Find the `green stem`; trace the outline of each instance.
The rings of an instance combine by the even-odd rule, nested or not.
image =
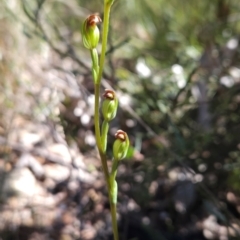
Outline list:
[[[109,200],[110,202],[110,208],[112,219],[112,226],[114,238],[114,240],[119,240],[118,233],[117,220],[116,207],[116,203],[113,203],[111,196],[112,187],[111,186],[108,167],[105,152],[102,145],[101,140],[100,124],[99,115],[99,105],[100,89],[100,85],[102,77],[105,59],[106,50],[107,46],[108,31],[109,27],[109,19],[111,6],[113,1],[109,2],[105,2],[104,5],[104,17],[103,24],[102,45],[100,60],[100,63],[97,76],[97,80],[95,82],[95,100],[94,115],[95,133],[97,145],[99,151],[100,157],[105,179],[107,184]]]
[[[114,240],[119,240],[118,231],[117,221],[116,214],[117,211],[116,207],[116,203],[110,202],[110,206],[112,219],[112,226],[114,238]]]
[[[110,3],[105,3],[104,6],[104,14],[103,25],[102,42],[102,46],[100,60],[100,66],[97,81],[98,84],[99,82],[100,84],[101,80],[104,66],[106,50],[107,46],[107,42],[109,26],[109,21],[111,5]]]
[[[101,141],[104,154],[105,152],[106,154],[107,142],[107,137],[109,128],[109,124],[105,119],[102,124],[101,133]]]
[[[116,178],[118,165],[119,161],[114,159],[113,158],[113,162],[111,172],[110,174],[114,180]]]
[[[94,82],[95,84],[97,81],[99,69],[98,62],[98,56],[97,49],[95,48],[90,50],[92,62],[92,71]]]
[[[104,174],[109,190],[110,190],[109,173],[106,158],[105,154],[103,151],[101,140],[100,126],[99,119],[99,106],[100,88],[100,84],[97,84],[96,82],[94,90],[95,96],[94,116],[95,134],[97,145],[101,159],[102,165],[103,170]]]
[[[112,220],[112,226],[114,238],[114,240],[119,240],[118,233],[116,207],[116,203],[113,203],[111,194],[112,190],[112,188],[107,162],[105,153],[103,151],[101,140],[100,126],[99,119],[99,104],[100,88],[100,84],[96,83],[94,91],[95,91],[95,95],[94,120],[95,130],[95,134],[97,145],[99,152],[104,175],[106,183],[107,183],[108,195],[110,203],[110,208]]]

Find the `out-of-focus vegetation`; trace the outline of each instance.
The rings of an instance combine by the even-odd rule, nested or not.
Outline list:
[[[185,1],[171,0],[115,0],[111,18],[109,46],[103,84],[103,88],[114,87],[118,92],[120,99],[119,121],[113,123],[111,128],[118,128],[128,131],[133,146],[129,161],[123,162],[119,171],[119,198],[120,228],[123,239],[240,239],[240,136],[240,50],[239,46],[240,26],[240,0]],[[12,146],[11,141],[16,140],[13,133],[15,128],[24,128],[24,124],[16,120],[20,116],[31,121],[49,125],[49,121],[57,125],[68,141],[69,146],[76,144],[79,150],[86,155],[94,149],[92,112],[92,98],[93,88],[91,76],[90,57],[83,47],[81,41],[81,24],[87,15],[98,11],[102,18],[102,1],[78,0],[60,1],[26,0],[0,2],[0,73],[1,77],[0,110],[0,129],[3,147]],[[4,147],[1,156],[2,165],[2,172],[8,172],[8,168],[14,168],[18,158],[9,154]],[[93,171],[100,166],[88,164],[89,171]],[[95,234],[95,239],[106,239],[106,234],[101,235]],[[94,216],[90,216],[86,221],[94,222]],[[86,238],[82,237],[68,239],[94,239]],[[92,212],[90,207],[80,213],[87,211]]]

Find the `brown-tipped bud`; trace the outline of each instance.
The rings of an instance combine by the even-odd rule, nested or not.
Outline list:
[[[118,130],[115,135],[116,140],[115,141],[113,145],[113,155],[115,160],[121,160],[126,157],[128,151],[129,145],[129,139],[127,133],[121,130]]]
[[[106,89],[104,94],[103,95],[104,98],[102,106],[102,113],[105,121],[109,122],[110,121],[116,116],[118,104],[118,100],[114,91],[107,89]]]
[[[84,22],[82,30],[82,36],[84,47],[85,47],[90,50],[96,48],[98,44],[100,36],[100,34],[97,24],[101,22],[101,18],[97,15],[95,14],[93,14],[89,16]]]

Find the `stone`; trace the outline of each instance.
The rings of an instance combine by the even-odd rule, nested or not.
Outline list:
[[[26,153],[23,153],[21,157],[19,159],[16,165],[16,167],[29,167],[35,175],[36,177],[40,178],[44,176],[44,170],[42,166],[37,159],[30,154]]]
[[[57,182],[61,182],[67,180],[67,179],[70,175],[70,169],[64,166],[59,165],[55,164],[47,164],[43,166],[45,172],[45,176],[52,179]]]
[[[54,144],[53,144],[48,147],[48,151],[53,154],[57,155],[60,159],[60,163],[61,162],[65,164],[70,164],[72,159],[70,154],[69,150],[66,145],[58,143]]]
[[[15,168],[7,175],[3,185],[3,191],[2,195],[6,197],[11,196],[28,197],[32,197],[36,192],[36,180],[34,176],[31,171],[27,168]]]

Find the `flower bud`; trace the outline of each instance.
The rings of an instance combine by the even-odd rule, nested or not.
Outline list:
[[[128,151],[129,145],[129,139],[127,133],[121,130],[118,130],[115,135],[116,139],[113,145],[113,155],[115,160],[121,160],[126,157]]]
[[[95,14],[91,15],[84,21],[84,22],[82,30],[82,35],[83,43],[84,47],[85,47],[90,50],[95,49],[98,44],[100,36],[100,34],[97,24],[102,21],[101,20],[99,16]]]
[[[109,122],[110,121],[115,117],[117,112],[118,102],[115,92],[111,90],[107,89],[106,89],[104,94],[103,95],[104,99],[102,105],[102,113],[105,121]]]

